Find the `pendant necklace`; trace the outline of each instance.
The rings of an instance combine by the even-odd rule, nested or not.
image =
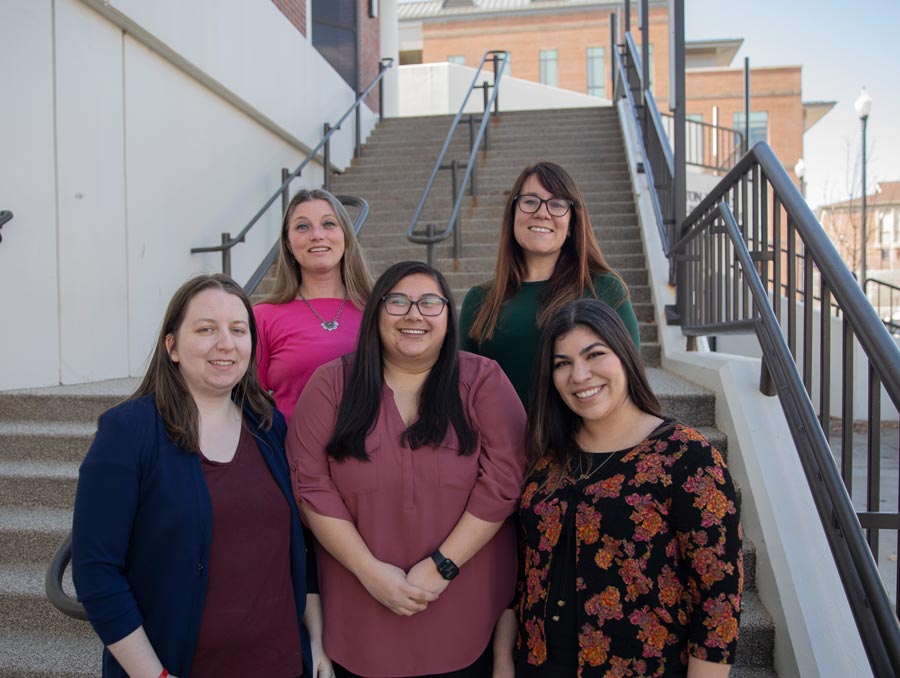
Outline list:
[[[329,332],[335,331],[339,326],[339,319],[346,303],[348,299],[348,295],[345,293],[343,300],[333,319],[329,321],[319,314],[307,299],[303,296],[302,292],[298,289],[298,295],[300,298],[319,321],[322,328]]]
[[[618,455],[618,451],[606,453],[606,457],[598,464],[589,463],[587,470],[584,470],[584,456],[591,453],[580,452],[578,462],[578,475],[574,478],[575,486],[581,485],[586,481],[590,479],[606,465],[611,460]],[[567,570],[570,556],[568,548],[564,551],[563,569],[564,577]],[[561,617],[559,609],[551,616],[552,622],[559,622]],[[565,607],[566,603],[566,599],[560,598],[556,602],[557,608]],[[570,510],[578,510],[567,507],[566,516],[562,519],[566,520]],[[546,609],[547,601],[545,599],[545,619],[547,614]],[[589,458],[593,461],[593,456]],[[548,599],[550,592],[548,589]],[[573,472],[575,471],[573,464]]]

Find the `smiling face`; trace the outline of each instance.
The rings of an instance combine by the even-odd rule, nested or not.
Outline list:
[[[600,422],[616,416],[632,408],[626,374],[620,359],[607,345],[601,336],[585,326],[580,325],[560,336],[553,345],[553,383],[564,403],[586,423]]]
[[[413,369],[430,367],[437,360],[446,337],[449,310],[446,306],[439,316],[423,316],[415,305],[410,306],[409,310],[405,315],[397,316],[388,314],[384,307],[384,303],[380,301],[379,320],[379,330],[384,360],[397,364],[404,364]],[[415,301],[427,296],[443,297],[442,291],[438,283],[428,275],[421,273],[416,273],[403,278],[390,290],[389,295],[400,294],[405,295],[411,300]]]
[[[297,204],[291,212],[288,222],[288,241],[290,249],[301,270],[301,275],[310,273],[319,274],[336,273],[340,276],[340,268],[345,246],[345,237],[340,221],[327,201],[319,199],[314,199]]]
[[[229,397],[232,389],[243,377],[248,368],[252,351],[252,344],[247,309],[240,298],[221,289],[213,288],[197,293],[189,303],[182,322],[175,333],[166,336],[166,348],[172,361],[177,364],[189,391],[195,400],[213,397]]]
[[[551,257],[555,261],[569,233],[569,225],[572,213],[571,209],[562,217],[551,216],[546,204],[542,204],[538,210],[531,214],[524,213],[516,204],[514,211],[514,219],[513,230],[515,239],[522,249],[527,259],[531,257]],[[536,175],[532,174],[524,181],[518,196],[535,196],[545,200],[562,196],[555,196],[542,185]]]

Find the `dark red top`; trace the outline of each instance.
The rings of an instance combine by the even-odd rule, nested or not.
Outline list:
[[[225,464],[202,457],[202,467],[211,499],[213,522],[208,582],[202,619],[190,675],[194,678],[227,678],[254,675],[275,678],[292,678],[302,673],[301,645],[292,585],[290,562],[290,509],[269,470],[254,436],[244,427],[234,458]]]
[[[525,466],[524,443],[525,413],[512,385],[494,361],[461,351],[458,389],[464,408],[477,435],[477,448],[471,456],[459,456],[459,442],[451,426],[442,445],[411,450],[401,439],[406,428],[389,387],[385,384],[377,421],[365,440],[370,462],[348,459],[340,463],[327,456],[324,448],[332,432],[343,390],[343,369],[340,359],[319,367],[303,391],[285,441],[296,498],[318,514],[352,522],[375,558],[406,570],[435,551],[466,512],[487,522],[505,521],[517,508]],[[472,664],[487,647],[496,621],[512,598],[516,569],[515,531],[509,521],[461,570],[442,595],[424,611],[411,617],[397,616],[375,600],[348,570],[316,543],[324,626],[323,639],[326,653],[345,668],[360,676],[418,676],[451,672]]]

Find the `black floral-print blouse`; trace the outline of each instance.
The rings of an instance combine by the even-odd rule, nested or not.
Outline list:
[[[520,574],[515,605],[519,628],[515,654],[518,665],[575,664],[570,660],[548,657],[547,625],[553,623],[559,590],[574,590],[573,610],[576,623],[578,677],[684,676],[689,656],[719,663],[734,663],[743,583],[742,537],[735,489],[720,453],[698,432],[677,422],[667,421],[637,446],[616,453],[591,476],[568,471],[557,485],[554,470],[546,461],[539,464],[526,480],[520,511]],[[574,561],[575,586],[551,588],[551,568],[559,582],[558,568],[571,569]],[[570,544],[575,553],[564,554],[563,544]],[[560,539],[568,530],[575,539]]]

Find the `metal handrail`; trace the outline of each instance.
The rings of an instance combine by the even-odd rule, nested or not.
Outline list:
[[[877,553],[880,529],[900,530],[900,513],[880,513],[880,433],[882,385],[895,407],[900,406],[900,351],[775,154],[766,144],[756,144],[680,224],[659,225],[666,252],[677,274],[677,316],[690,345],[703,335],[755,330],[763,350],[760,390],[769,395],[778,394],[874,675],[900,675],[900,629],[895,610],[888,598],[872,554]],[[853,369],[854,337],[868,358],[868,462],[867,511],[856,513],[849,497],[853,480]],[[843,391],[840,473],[828,443],[831,408],[831,317],[827,312],[834,298],[842,312]],[[621,57],[628,64],[614,64],[614,76],[630,91],[637,84],[642,93],[642,105],[636,107],[633,96],[625,96],[641,131],[644,151],[659,139],[665,151],[669,145],[648,115],[656,106],[651,92],[639,86],[633,42],[627,33]],[[813,313],[817,268],[819,275],[820,338],[818,384],[819,420],[809,395],[813,392]],[[650,181],[651,196],[662,187],[664,196],[672,196],[674,181],[665,176],[668,154],[642,155],[645,164],[657,171],[657,182]],[[797,315],[802,315],[803,348],[797,347]],[[786,300],[786,333],[780,327],[782,299]],[[803,380],[792,355],[802,360]],[[787,243],[787,257],[782,254],[782,237]],[[798,299],[798,279],[802,281],[802,299]],[[614,39],[614,58],[620,59]],[[730,201],[735,212],[722,205]],[[797,235],[802,243],[797,253]]]
[[[11,220],[14,216],[12,212],[7,210],[2,210],[4,211],[0,211],[0,229],[2,229],[2,226]],[[0,235],[0,242],[2,242],[2,235]]]
[[[249,297],[253,294],[277,258],[281,242],[280,237],[246,283],[244,289]],[[354,231],[358,236],[369,215],[369,203],[364,199],[356,196],[342,195],[334,196],[345,206],[355,207],[361,209],[353,225]]]
[[[686,137],[688,145],[686,152],[686,164],[711,170],[717,172],[726,171],[731,168],[742,154],[744,146],[743,133],[736,129],[699,120],[686,119]],[[674,118],[672,114],[662,113],[661,117],[668,139],[669,131],[674,124]],[[715,146],[714,150],[709,149],[706,143],[708,138],[717,143],[710,143],[709,146]],[[731,136],[731,142],[718,140],[723,138],[727,139]]]
[[[427,245],[427,260],[430,265],[434,265],[434,245],[454,234],[454,258],[461,256],[461,233],[458,223],[458,217],[467,185],[474,171],[478,151],[485,134],[492,107],[496,116],[498,109],[498,100],[499,84],[508,62],[508,53],[504,50],[490,50],[485,52],[451,126],[420,200],[412,216],[407,234],[408,240],[414,243]],[[454,193],[458,187],[458,194],[454,195],[454,205],[446,228],[435,235],[436,224],[429,224],[425,234],[416,234],[415,229],[438,173],[442,168],[444,159],[472,92],[481,87],[476,84],[489,57],[493,60],[494,68],[494,81],[490,98],[485,100],[484,109],[478,131],[474,139],[470,139],[470,152],[461,186],[454,186]]]
[[[832,296],[844,313],[844,356],[856,337],[870,364],[869,394],[870,468],[873,464],[872,445],[880,425],[880,386],[884,388],[895,407],[900,407],[900,351],[772,149],[762,141],[754,146],[685,220],[684,235],[666,253],[678,263],[677,295],[683,333],[692,336],[756,329],[764,353],[761,390],[771,395],[778,394],[870,663],[876,675],[900,675],[900,627],[872,554],[878,552],[878,528],[895,528],[897,514],[878,514],[878,489],[873,494],[870,475],[869,511],[857,515],[848,494],[848,476],[852,471],[852,453],[845,453],[843,482],[826,436],[831,410],[827,383],[820,383],[820,412],[818,420],[809,395],[812,391],[812,298],[804,301],[804,348],[797,351],[794,246],[795,232],[804,247],[804,294],[811,294],[815,266],[818,270],[827,296]],[[781,304],[778,291],[771,295],[764,285],[770,260],[777,265],[769,250],[765,227],[759,228],[769,216],[765,203],[769,196],[764,182],[772,188],[772,207],[778,215],[783,207],[787,217],[788,249],[787,340],[783,336],[776,313]],[[852,368],[844,366],[844,450],[849,449],[852,424]],[[732,242],[734,257],[740,262],[741,278],[722,294],[731,281],[727,269],[730,254],[713,239],[723,230]],[[830,329],[825,330],[828,315],[823,313],[822,378],[830,381],[825,365],[829,359]],[[753,226],[745,222],[741,230],[725,202],[735,198],[745,219],[754,219]],[[778,243],[781,237],[781,222],[772,224],[773,239]],[[792,355],[803,353],[803,380]],[[781,282],[780,264],[773,281]],[[868,542],[862,530],[863,525],[869,530]]]
[[[894,303],[895,293],[900,297],[900,286],[879,279],[871,278],[867,278],[864,282],[864,290],[867,297],[871,300],[869,288],[871,286],[875,288],[876,299],[877,303],[874,304],[882,320],[891,333],[894,335],[900,334],[900,314],[896,318],[894,313],[900,313],[900,310],[896,311]],[[881,302],[882,296],[882,290],[887,290],[890,312],[886,318],[883,314],[883,306]]]
[[[303,169],[316,157],[321,149],[323,153],[324,173],[325,179],[324,186],[327,191],[330,186],[330,139],[350,114],[359,109],[362,102],[377,84],[380,88],[385,73],[393,64],[393,58],[386,57],[380,60],[378,74],[333,126],[328,123],[324,123],[324,134],[322,139],[310,152],[300,165],[283,179],[282,184],[264,204],[237,236],[231,237],[229,233],[221,233],[222,242],[218,245],[192,248],[191,253],[221,252],[223,273],[231,275],[230,251],[237,244],[245,241],[246,235],[275,201],[287,190],[291,182],[300,175]],[[383,121],[384,110],[383,99],[383,92],[380,92],[379,120]],[[357,133],[357,143],[356,153],[359,153],[359,137]],[[359,119],[357,115],[357,132],[359,128]]]

